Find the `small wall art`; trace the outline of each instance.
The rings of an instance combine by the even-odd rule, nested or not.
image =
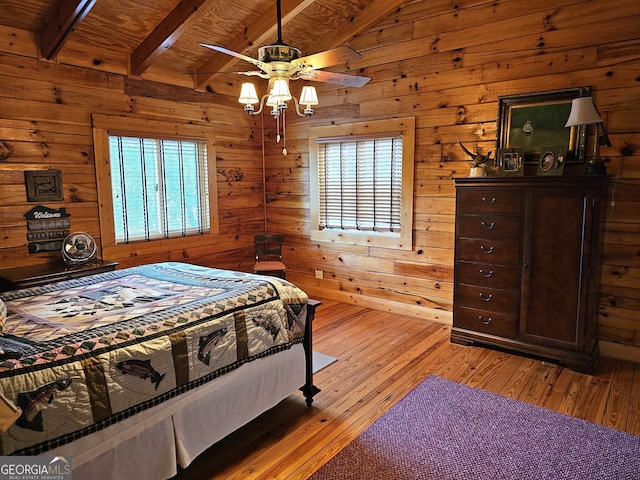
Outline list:
[[[27,200],[30,202],[57,201],[63,201],[62,178],[60,170],[38,170],[36,171],[25,171],[25,181],[27,193]]]

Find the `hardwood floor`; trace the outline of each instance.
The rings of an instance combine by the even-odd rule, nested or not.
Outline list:
[[[189,468],[179,473],[175,480],[232,479],[305,479],[429,375],[435,375],[634,434],[640,436],[640,365],[601,357],[593,375],[580,374],[553,363],[478,347],[466,347],[450,343],[448,326],[410,317],[324,300],[314,323],[314,350],[337,357],[337,361],[315,374],[315,384],[322,390],[315,398],[313,406],[308,409],[301,394],[294,394],[249,424],[204,452]]]

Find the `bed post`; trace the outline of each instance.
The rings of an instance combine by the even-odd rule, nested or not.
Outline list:
[[[316,308],[322,303],[317,300],[309,299],[307,303],[307,314],[305,327],[304,340],[303,344],[305,352],[306,374],[306,382],[304,386],[300,388],[306,399],[306,404],[310,407],[313,401],[314,395],[320,392],[320,389],[313,384],[313,360],[312,325]]]

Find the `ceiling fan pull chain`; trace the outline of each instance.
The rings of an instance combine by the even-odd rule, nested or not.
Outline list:
[[[286,144],[286,105],[284,105],[282,109],[282,125],[283,145],[283,150],[282,152],[284,156],[286,156],[288,152],[287,153]]]

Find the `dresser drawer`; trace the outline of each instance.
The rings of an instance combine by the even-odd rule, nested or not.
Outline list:
[[[519,242],[515,241],[490,239],[458,238],[458,260],[475,261],[475,262],[506,265],[515,265],[519,263],[520,251],[520,247]]]
[[[513,266],[507,266],[495,265],[484,263],[476,263],[460,261],[457,266],[456,277],[456,283],[461,284],[471,284],[475,285],[501,289],[518,290],[520,279],[518,269]]]
[[[519,239],[521,235],[521,224],[519,216],[513,216],[487,214],[483,215],[460,215],[458,219],[458,235],[462,237],[469,237],[491,239]]]
[[[522,192],[515,190],[494,190],[487,188],[457,190],[457,200],[456,202],[458,214],[483,213],[506,213],[516,214],[521,212],[522,204]]]
[[[497,289],[475,285],[465,285],[459,284],[457,288],[456,305],[474,308],[494,312],[499,312],[517,315],[519,307],[519,292]]]
[[[456,309],[453,323],[455,327],[507,338],[516,338],[516,317],[511,315],[494,312],[488,312],[483,310],[460,307]]]

